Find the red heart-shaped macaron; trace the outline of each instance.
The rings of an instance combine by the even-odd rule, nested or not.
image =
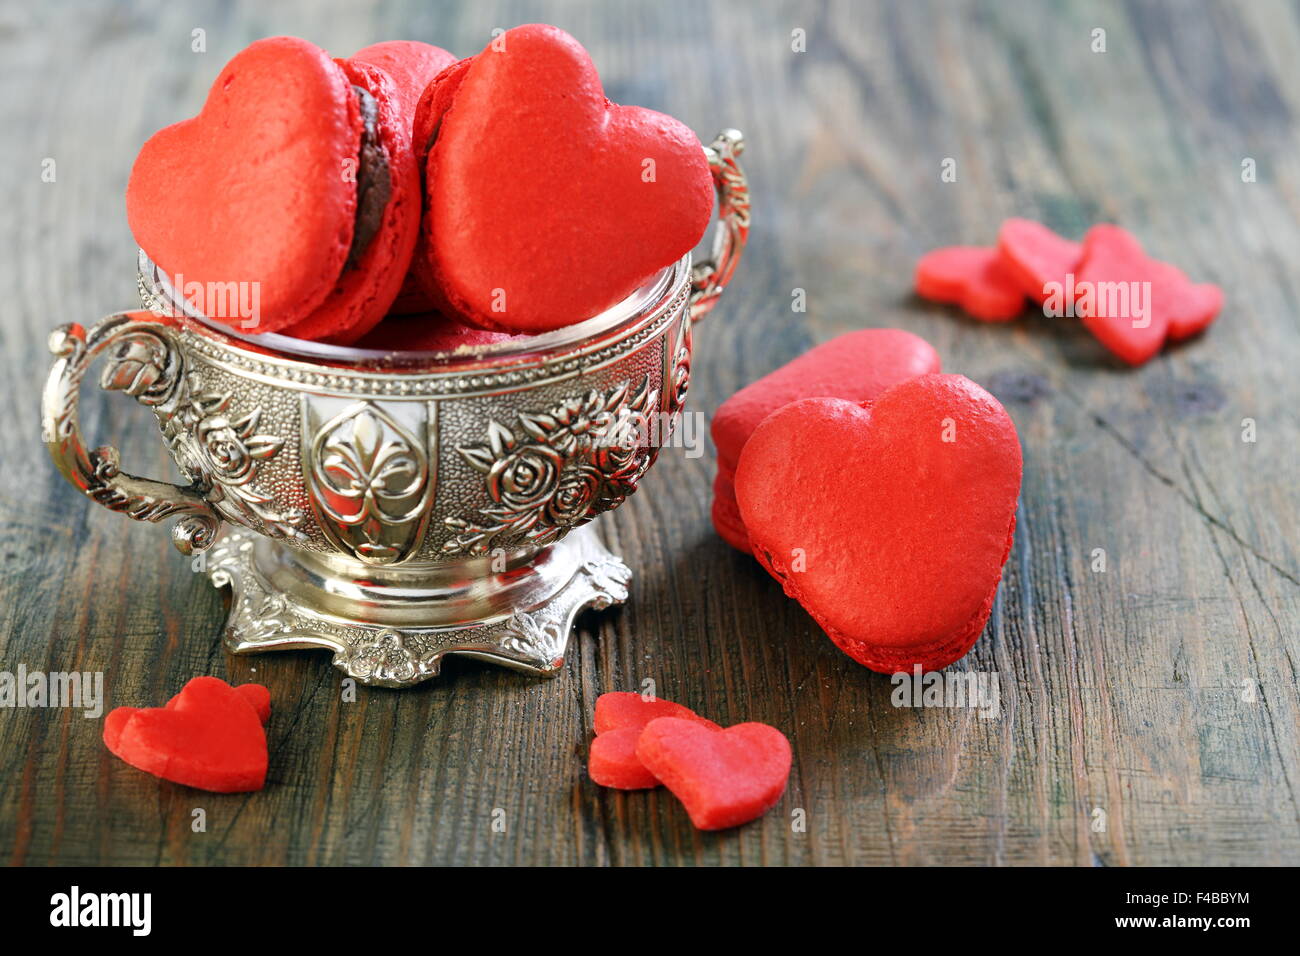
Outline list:
[[[973,317],[986,321],[1008,321],[1023,313],[1025,297],[1019,285],[1003,267],[996,248],[969,246],[954,246],[934,250],[922,256],[915,269],[915,288],[918,295],[932,301],[957,305]]]
[[[381,69],[391,77],[395,84],[408,131],[413,133],[416,109],[425,90],[441,71],[456,61],[455,55],[438,47],[418,41],[388,41],[371,45],[356,52],[350,59],[368,63]],[[436,305],[412,271],[407,276],[399,293],[388,308],[389,315],[425,314],[434,310]],[[424,346],[410,345],[409,349],[418,349]]]
[[[763,723],[743,723],[723,730],[713,729],[696,721],[674,717],[662,717],[651,721],[641,732],[635,752],[643,765],[681,801],[696,828],[714,830],[737,826],[760,816],[779,801],[788,780],[792,758],[790,743],[779,730]]]
[[[402,112],[407,122],[408,133],[413,131],[416,108],[425,89],[442,70],[456,61],[455,55],[439,47],[417,41],[387,41],[374,44],[357,51],[350,59],[368,63],[383,70],[395,83]]]
[[[258,40],[230,60],[218,76],[199,115],[161,130],[144,144],[133,167],[126,197],[129,224],[138,243],[193,305],[212,318],[247,332],[280,332],[299,337],[350,343],[379,321],[401,287],[418,232],[420,212],[419,182],[409,139],[410,130],[395,85],[384,72],[360,60],[335,62],[320,48],[294,37]]]
[[[875,398],[887,388],[918,375],[940,371],[941,361],[935,349],[923,339],[901,329],[867,329],[840,335],[808,351],[778,369],[736,392],[719,407],[711,422],[711,433],[717,449],[718,473],[714,483],[713,523],[720,536],[742,552],[751,550],[734,498],[734,472],[744,445],[759,423],[774,411],[800,398],[833,397],[858,402]]]
[[[716,724],[699,716],[685,706],[659,698],[645,699],[641,694],[630,692],[608,692],[597,698],[594,716],[595,738],[592,742],[589,754],[588,773],[593,781],[603,786],[619,789],[644,789],[658,786],[658,780],[644,766],[636,755],[636,747],[641,731],[650,721],[667,716],[690,720],[716,730],[722,729]]]
[[[886,673],[943,667],[963,657],[983,630],[1011,544],[1022,468],[1021,452],[1014,424],[994,397],[961,375],[925,375],[892,387],[873,402],[860,405],[837,399],[807,399],[788,405],[764,420],[744,447],[735,480],[739,508],[759,560],[810,613],[840,648],[868,668]]]
[[[426,93],[433,119],[417,117],[417,152],[423,129],[431,130],[425,165],[426,212],[421,233],[420,274],[429,276],[432,293],[468,321],[487,327],[534,333],[575,323],[613,306],[695,246],[707,228],[713,201],[712,178],[700,144],[690,129],[667,115],[609,102],[587,52],[570,35],[552,26],[528,25],[505,31],[480,53],[445,70]]]
[[[715,532],[728,544],[744,553],[752,553],[752,547],[736,502],[734,483],[734,470],[727,470],[720,462],[713,484],[713,500],[710,513]]]
[[[117,707],[105,717],[103,736],[107,748],[126,763],[161,778],[200,789],[218,792],[243,792],[262,788],[267,768],[267,746],[263,724],[270,714],[269,692],[259,685],[243,685],[235,689],[216,677],[198,677],[190,681],[162,708]]]
[[[1090,229],[1084,239],[1082,260],[1076,274],[1074,308],[1085,324],[1105,347],[1129,364],[1142,364],[1159,352],[1166,339],[1181,340],[1197,334],[1215,320],[1222,306],[1222,291],[1217,285],[1193,283],[1179,268],[1147,256],[1135,236],[1120,227],[1103,223]]]
[[[306,318],[282,330],[284,335],[350,345],[382,321],[404,285],[417,238],[420,213],[419,178],[410,144],[401,98],[391,79],[381,70],[359,59],[338,62],[354,86],[368,89],[376,103],[378,143],[387,159],[390,197],[382,207],[375,233],[352,266],[346,266],[325,302]],[[375,184],[358,183],[359,203]]]

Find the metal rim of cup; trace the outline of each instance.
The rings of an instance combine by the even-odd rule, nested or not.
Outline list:
[[[175,317],[188,331],[264,361],[309,366],[327,366],[361,372],[428,373],[467,370],[526,360],[549,360],[556,355],[633,335],[669,307],[691,275],[691,253],[661,270],[629,296],[598,315],[561,328],[515,341],[487,344],[467,350],[441,350],[433,351],[362,349],[288,337],[274,333],[251,334],[205,317],[175,292],[166,273],[141,249],[138,254],[138,280],[143,300],[156,302],[163,313]]]

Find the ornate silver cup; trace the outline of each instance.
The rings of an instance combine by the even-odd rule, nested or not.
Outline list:
[[[59,327],[49,337],[56,358],[43,395],[43,436],[63,476],[98,503],[142,521],[176,518],[173,540],[184,554],[203,552],[203,570],[215,586],[234,589],[224,640],[232,653],[327,647],[336,665],[362,683],[402,688],[437,675],[444,654],[468,655],[545,676],[558,673],[576,613],[626,600],[631,572],[600,540],[589,522],[634,492],[683,407],[690,376],[693,322],[711,308],[732,276],[750,227],[748,188],[737,159],[744,145],[740,133],[727,129],[706,149],[720,200],[712,257],[692,268],[689,254],[605,314],[551,333],[465,352],[375,352],[300,341],[269,334],[249,338],[196,314],[141,252],[139,286],[146,310],[111,314],[88,331],[75,323]],[[101,388],[125,392],[153,410],[173,458],[190,483],[184,487],[134,476],[120,470],[117,450],[83,446],[77,411],[80,382],[102,354]]]

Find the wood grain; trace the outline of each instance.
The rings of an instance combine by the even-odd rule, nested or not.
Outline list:
[[[108,756],[98,723],[69,710],[0,710],[0,852],[10,864],[1300,864],[1300,586],[1297,387],[1300,237],[1300,17],[1288,3],[707,3],[654,3],[9,4],[0,11],[5,256],[0,259],[0,669],[104,671],[110,705],[160,703],[196,673],[267,683],[274,697],[269,786],[254,796],[214,796],[156,782]],[[413,692],[364,691],[349,704],[324,654],[228,658],[218,644],[224,599],[173,552],[165,532],[97,509],[61,481],[41,450],[37,412],[49,329],[133,303],[133,251],[121,197],[134,152],[154,129],[194,112],[224,60],[257,36],[295,32],[342,54],[383,38],[421,38],[470,55],[499,27],[536,20],[561,24],[591,49],[612,98],[673,112],[706,137],[726,124],[746,131],[756,224],[746,263],[720,307],[697,331],[691,407],[707,415],[736,388],[835,334],[860,327],[907,327],[936,344],[946,365],[992,388],[1015,418],[1026,454],[1017,539],[987,634],[959,668],[999,674],[1003,716],[891,707],[889,682],[847,660],[757,566],[720,543],[707,521],[713,457],[665,453],[642,491],[601,525],[637,573],[627,607],[582,619],[564,675],[547,683],[465,661]],[[1029,317],[1003,328],[981,325],[911,299],[911,264],[932,245],[990,242],[1002,217],[1030,215],[1074,236],[1095,220],[1119,221],[1193,276],[1223,285],[1228,307],[1212,332],[1134,371],[1119,367],[1075,324]],[[762,821],[725,834],[699,834],[665,792],[624,795],[594,787],[583,773],[595,696],[643,682],[721,722],[769,721],[791,736],[796,763],[784,801]],[[87,389],[83,420],[91,441],[117,443],[129,468],[166,476],[171,468],[143,409]],[[193,29],[206,29],[208,52],[190,52]],[[956,159],[957,182],[940,182],[940,163]],[[41,181],[44,158],[57,160],[57,182]],[[806,290],[808,311],[791,311],[793,289]],[[191,832],[196,807],[207,810],[207,832]],[[806,30],[807,52],[791,51],[793,29]],[[1089,49],[1094,28],[1106,30],[1106,52]],[[1257,182],[1241,181],[1244,158],[1256,161]],[[1244,418],[1255,420],[1258,441],[1242,442]]]

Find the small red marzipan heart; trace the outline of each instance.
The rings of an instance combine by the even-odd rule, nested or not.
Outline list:
[[[1089,230],[1083,242],[1083,258],[1076,275],[1074,308],[1085,324],[1105,347],[1129,364],[1142,365],[1160,351],[1166,339],[1180,340],[1201,332],[1217,317],[1222,305],[1222,291],[1217,285],[1193,283],[1180,269],[1146,255],[1137,239],[1121,227],[1102,223]]]
[[[735,479],[737,500],[757,558],[809,612],[842,650],[869,668],[886,673],[943,667],[964,656],[983,630],[1011,544],[1022,468],[1021,451],[1014,425],[996,399],[962,375],[924,375],[888,389],[876,401],[860,405],[837,399],[807,399],[774,412],[756,429],[743,450]]]
[[[918,295],[932,301],[957,305],[973,317],[986,321],[1006,321],[1018,317],[1024,309],[1025,297],[1019,286],[1003,268],[995,247],[954,246],[932,250],[920,258],[915,269],[915,288]]]
[[[628,727],[612,730],[597,736],[591,742],[588,759],[588,773],[593,782],[604,787],[626,790],[650,789],[659,786],[659,781],[642,763],[636,754],[636,747],[642,732],[641,727]]]
[[[671,716],[701,721],[712,726],[717,726],[683,705],[660,698],[647,699],[635,692],[608,692],[597,698],[594,715],[594,729],[597,736],[614,730],[630,728],[642,728],[652,720],[661,717]]]
[[[199,677],[191,681],[162,708],[117,707],[106,716],[103,735],[108,750],[130,765],[161,778],[200,789],[218,792],[241,792],[262,789],[268,761],[264,722],[270,715],[269,691],[259,685],[249,684],[234,688],[215,677]]]
[[[1051,284],[1056,283],[1064,290],[1067,275],[1075,272],[1082,256],[1082,245],[1057,234],[1042,224],[1027,219],[1011,218],[1003,222],[998,235],[997,251],[1003,271],[1011,277],[1025,295],[1042,305],[1049,297]]]
[[[691,720],[664,716],[650,722],[641,733],[635,752],[645,767],[681,801],[694,825],[701,830],[715,830],[737,826],[761,816],[779,800],[787,784],[792,758],[789,740],[777,729],[762,723],[743,723],[720,731]]]
[[[264,685],[252,683],[235,686],[234,690],[243,697],[253,707],[259,718],[260,722],[264,725],[269,721],[271,710],[271,700],[269,691]]]
[[[533,24],[507,30],[468,63],[439,75],[449,104],[436,123],[436,136],[426,162],[426,212],[418,256],[425,256],[437,291],[466,320],[486,327],[535,333],[574,323],[612,307],[695,246],[707,227],[713,204],[712,178],[699,141],[690,129],[669,116],[640,108],[613,104],[606,98],[592,60],[576,40],[558,28]]]

